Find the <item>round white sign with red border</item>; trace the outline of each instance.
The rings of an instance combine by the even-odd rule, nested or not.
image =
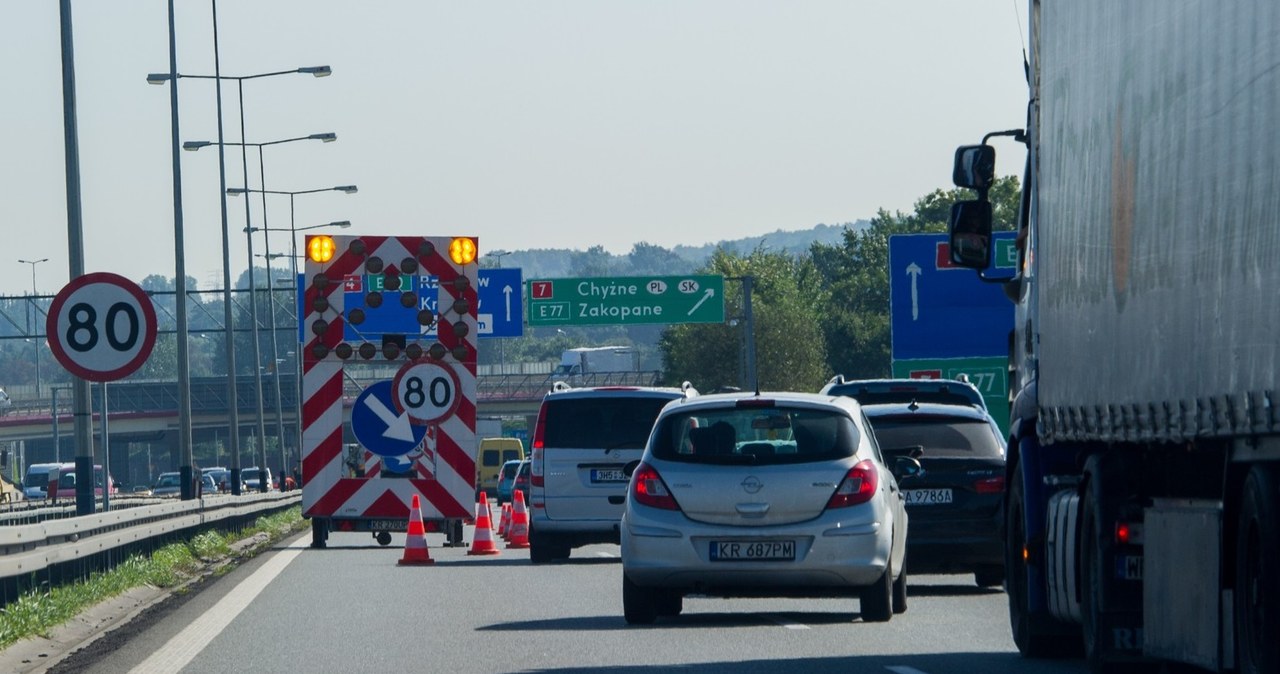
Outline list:
[[[393,378],[392,389],[395,404],[399,412],[408,415],[414,425],[427,425],[451,415],[457,407],[462,392],[458,375],[447,363],[428,358],[421,358],[405,363]]]
[[[117,380],[134,372],[147,360],[154,346],[157,333],[157,318],[150,299],[138,285],[121,276],[106,272],[95,272],[75,278],[59,292],[51,303],[46,323],[46,332],[50,349],[60,364],[73,374],[88,381],[103,382]]]

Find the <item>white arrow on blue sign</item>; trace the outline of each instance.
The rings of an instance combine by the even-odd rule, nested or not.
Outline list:
[[[413,425],[408,415],[396,413],[392,381],[379,381],[365,388],[357,398],[351,411],[351,427],[356,439],[368,450],[382,457],[400,457],[415,451],[421,446],[426,435],[426,427]]]
[[[957,266],[950,262],[947,235],[942,234],[893,235],[889,241],[891,344],[893,360],[1001,356],[1008,353],[1008,335],[1013,326],[1013,305],[1004,294],[1000,284],[981,281],[974,270]],[[1011,276],[1016,264],[1013,232],[996,232],[994,238],[993,269],[987,273],[1004,277]]]

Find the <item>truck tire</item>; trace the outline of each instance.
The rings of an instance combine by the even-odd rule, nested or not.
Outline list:
[[[1030,658],[1065,658],[1078,656],[1080,650],[1078,637],[1071,635],[1049,616],[1031,612],[1028,606],[1029,587],[1027,562],[1023,557],[1022,550],[1026,542],[1026,531],[1024,517],[1024,497],[1025,489],[1020,468],[1015,465],[1007,498],[1006,517],[1006,551],[1007,595],[1013,640],[1021,655]]]
[[[658,614],[657,593],[650,589],[642,588],[633,583],[624,573],[623,578],[623,602],[624,618],[627,624],[652,624],[656,619]]]
[[[1280,616],[1280,579],[1275,572],[1280,566],[1280,481],[1276,468],[1258,465],[1251,469],[1245,479],[1240,502],[1236,547],[1236,575],[1234,597],[1239,671],[1243,674],[1256,674],[1280,671]]]

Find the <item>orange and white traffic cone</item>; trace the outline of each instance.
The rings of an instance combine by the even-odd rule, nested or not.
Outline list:
[[[425,529],[422,518],[418,494],[413,494],[411,510],[404,553],[397,565],[427,565],[434,564],[434,560],[430,558],[425,537]]]
[[[529,537],[529,517],[522,491],[514,491],[515,498],[510,528],[510,537],[507,543],[506,548],[530,548]]]
[[[492,524],[487,496],[484,492],[481,492],[477,507],[477,512],[474,533],[473,544],[467,555],[496,555],[501,553],[494,542]]]
[[[504,541],[509,539],[510,508],[510,504],[505,504],[502,506],[497,533]]]

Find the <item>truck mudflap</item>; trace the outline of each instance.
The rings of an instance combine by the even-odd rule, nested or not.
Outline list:
[[[1143,568],[1145,625],[1143,642],[1145,651],[1152,656],[1218,670],[1224,663],[1220,661],[1222,629],[1218,618],[1220,601],[1230,600],[1230,593],[1221,591],[1220,555],[1204,552],[1221,548],[1222,524],[1222,504],[1218,501],[1181,499],[1154,499],[1153,505],[1144,512],[1146,542]]]

